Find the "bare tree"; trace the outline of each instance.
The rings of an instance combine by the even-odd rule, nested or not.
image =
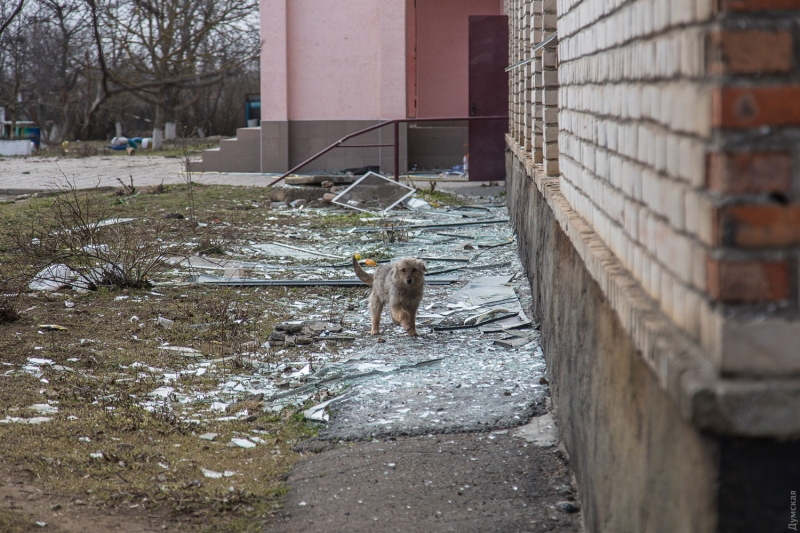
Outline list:
[[[120,47],[121,52],[116,63],[105,66],[109,86],[128,91],[154,108],[154,130],[161,130],[166,122],[175,122],[179,114],[196,103],[201,96],[201,89],[216,85],[242,68],[258,54],[258,5],[256,0],[131,0],[133,2],[107,3],[102,13],[106,33],[100,37],[105,50],[113,43]]]
[[[41,126],[43,140],[57,142],[65,135],[70,136],[77,127],[87,120],[82,114],[85,99],[90,98],[93,90],[89,83],[91,73],[95,68],[95,56],[91,52],[92,46],[89,11],[85,3],[58,0],[34,0],[36,11],[29,29],[31,46],[36,52],[36,59],[32,66],[32,76],[35,81],[28,89],[32,97],[26,109],[33,120]]]
[[[22,10],[23,2],[21,1],[8,17],[2,26],[3,32],[0,36],[0,107],[4,108],[12,123],[12,135],[26,103],[22,88],[30,84],[32,78],[31,71],[31,52],[27,30],[29,19],[28,14]]]
[[[19,0],[15,8],[9,13],[7,17],[0,18],[0,37],[7,28],[20,13],[22,10],[25,0]],[[4,13],[0,13],[0,15],[5,15]]]
[[[43,139],[47,144],[75,138],[85,139],[110,136],[116,122],[127,122],[140,130],[145,126],[161,131],[165,122],[179,122],[192,128],[201,127],[206,131],[228,132],[238,126],[244,92],[258,91],[258,0],[68,0],[0,0],[0,104],[11,121],[32,120],[41,130]]]

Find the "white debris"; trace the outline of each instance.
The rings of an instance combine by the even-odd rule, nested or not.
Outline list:
[[[178,352],[176,354],[186,357],[202,357],[203,353],[199,351],[190,347],[166,346],[162,346],[158,348],[161,350]]]
[[[241,438],[234,438],[230,441],[241,448],[247,448],[247,449],[256,447],[255,443],[247,439]]]
[[[407,199],[403,202],[406,206],[413,210],[429,210],[433,207],[426,201],[422,199],[412,197]]]
[[[58,408],[47,404],[33,404],[28,408],[43,414],[54,414],[58,413]]]
[[[135,220],[134,218],[123,218],[115,217],[113,218],[105,219],[98,222],[95,227],[99,228],[117,224],[129,223]]]
[[[149,394],[152,396],[162,398],[167,398],[176,390],[172,387],[167,386],[163,386],[156,389]]]
[[[313,406],[303,412],[306,419],[321,422],[329,422],[330,416],[326,410],[327,408],[335,399],[332,399]]]
[[[70,283],[78,275],[65,264],[56,264],[47,267],[35,275],[33,279],[29,284],[30,290],[47,291],[54,291]]]
[[[27,359],[28,363],[32,365],[53,365],[54,361],[51,360],[46,358],[38,358],[30,357],[28,358]]]
[[[558,431],[551,413],[534,418],[527,424],[514,431],[513,436],[523,438],[528,441],[539,447],[546,448],[552,447],[557,445],[559,441]]]
[[[50,421],[52,417],[34,417],[30,418],[12,417],[7,416],[5,419],[0,419],[0,423],[17,423],[34,425],[39,424]]]

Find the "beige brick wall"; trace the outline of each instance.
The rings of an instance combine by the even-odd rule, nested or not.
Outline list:
[[[705,176],[704,161],[711,142],[711,86],[705,77],[704,46],[710,14],[710,0],[659,2],[640,0],[628,3],[558,0],[559,65],[560,189],[571,205],[589,224],[668,316],[700,342],[702,316],[711,312],[706,294],[705,251],[710,227],[704,195]]]
[[[559,45],[538,51],[529,73],[520,68],[512,72],[514,98],[532,107],[530,135],[524,117],[511,120],[511,136],[531,161],[541,165],[545,174],[557,178],[559,192],[665,314],[702,348],[719,373],[733,376],[800,375],[800,163],[800,65],[795,54],[800,41],[800,27],[788,20],[800,14],[800,3],[775,0],[540,0],[507,0],[508,15],[517,22],[512,31],[513,63],[526,56],[519,42],[536,44],[557,28]]]

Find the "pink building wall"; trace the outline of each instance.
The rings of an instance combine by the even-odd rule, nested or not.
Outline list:
[[[261,58],[262,120],[354,120],[467,115],[468,109],[468,20],[470,15],[498,15],[503,13],[499,0],[416,0],[416,10],[412,0],[261,0],[262,54]]]
[[[468,114],[468,21],[470,15],[502,14],[502,0],[260,0],[262,52],[261,57],[261,92],[260,171],[285,171],[343,136],[383,120],[398,118],[463,116]],[[418,163],[432,167],[447,167],[462,162],[467,129],[465,124],[436,124],[401,128],[401,163],[409,154]],[[348,168],[392,160],[390,149],[353,148],[327,154],[315,163],[321,168]],[[360,139],[365,143],[386,142],[392,135],[391,128],[385,128],[371,137]]]
[[[262,116],[264,120],[353,120],[405,118],[405,18],[406,0],[261,0],[262,54]]]
[[[468,116],[468,21],[470,15],[503,15],[502,4],[496,0],[416,0],[416,14],[414,23],[416,36],[416,72],[414,76],[416,83],[416,100],[417,104],[416,117],[422,117]]]
[[[262,121],[288,121],[287,93],[286,16],[286,0],[260,0],[260,17],[261,59],[261,94],[262,102],[261,113]]]

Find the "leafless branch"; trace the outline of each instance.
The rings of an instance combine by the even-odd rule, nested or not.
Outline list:
[[[0,25],[0,35],[4,34],[3,33],[21,11],[23,7],[25,0],[19,0],[17,7],[12,11],[8,19]]]

